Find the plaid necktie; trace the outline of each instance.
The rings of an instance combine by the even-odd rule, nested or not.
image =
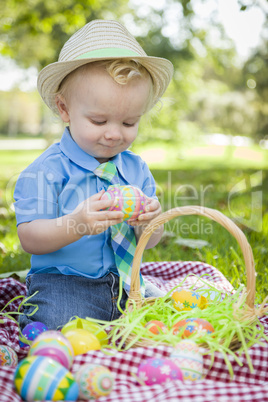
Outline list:
[[[111,226],[111,231],[112,245],[115,256],[115,260],[118,271],[122,279],[124,289],[129,295],[131,280],[131,274],[133,258],[135,253],[136,247],[136,240],[135,236],[134,229],[129,226],[125,221],[121,223],[113,226]],[[112,186],[120,186],[119,179],[117,169],[114,163],[109,161],[99,165],[94,171],[94,174],[99,177],[107,181],[112,184]],[[140,273],[141,293],[144,297],[145,291],[145,287],[143,279]]]

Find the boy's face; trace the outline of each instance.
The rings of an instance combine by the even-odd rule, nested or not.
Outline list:
[[[148,99],[150,86],[149,79],[141,78],[135,78],[125,85],[117,84],[103,68],[92,65],[88,72],[82,75],[80,73],[76,74],[68,85],[66,98],[57,96],[56,103],[63,121],[69,124],[71,135],[75,142],[86,152],[97,159],[101,163],[105,162],[117,154],[127,149],[135,139],[137,135],[140,118],[144,113]]]

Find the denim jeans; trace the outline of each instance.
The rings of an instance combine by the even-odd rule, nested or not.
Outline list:
[[[117,303],[119,292],[119,277],[111,273],[104,277],[96,279],[91,279],[80,276],[58,274],[44,273],[42,274],[34,274],[27,278],[26,282],[28,291],[27,296],[31,296],[37,291],[39,292],[29,300],[29,303],[39,306],[37,312],[31,316],[28,315],[34,310],[35,306],[24,307],[24,315],[20,316],[20,327],[23,329],[25,325],[34,321],[39,321],[43,323],[50,329],[59,329],[69,321],[71,317],[76,316],[83,318],[89,317],[107,321],[111,321],[118,318],[121,314],[117,307]],[[120,307],[124,310],[127,299],[127,293],[123,291],[122,298],[120,302]]]
[[[26,281],[28,291],[27,294],[28,297],[39,291],[28,302],[34,306],[24,306],[23,315],[20,316],[19,322],[22,330],[28,324],[34,321],[39,321],[43,323],[50,329],[59,329],[69,321],[72,317],[77,316],[81,318],[89,317],[101,320],[110,321],[114,320],[120,317],[121,313],[117,308],[117,304],[119,293],[119,277],[112,273],[97,279],[91,279],[79,276],[45,273],[41,274],[32,274]],[[146,290],[145,297],[158,296],[162,296],[162,291],[146,280]],[[120,306],[123,311],[128,298],[127,293],[123,290]],[[34,311],[36,304],[39,308],[33,316],[28,315]]]

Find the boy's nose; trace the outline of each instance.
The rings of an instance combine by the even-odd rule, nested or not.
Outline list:
[[[105,133],[105,138],[108,140],[113,140],[115,141],[121,138],[121,132],[119,127],[114,126],[107,129],[107,131]]]

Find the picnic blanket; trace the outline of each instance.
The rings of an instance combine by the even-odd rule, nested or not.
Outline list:
[[[239,366],[230,355],[230,361],[233,367],[234,375],[232,380],[223,358],[220,353],[216,352],[214,361],[211,367],[211,358],[208,354],[204,356],[204,370],[205,378],[195,382],[174,380],[160,385],[145,386],[138,384],[135,378],[139,364],[145,359],[153,357],[162,358],[169,357],[172,350],[171,346],[140,347],[121,352],[115,351],[112,356],[99,351],[93,351],[75,357],[71,370],[74,374],[84,363],[92,363],[104,365],[110,369],[114,376],[115,382],[112,393],[108,396],[99,398],[98,402],[135,402],[152,401],[156,402],[175,401],[187,402],[256,401],[268,402],[268,344],[264,341],[262,345],[257,344],[250,348],[249,352],[254,368],[254,373],[251,373],[244,355],[239,356],[244,366]],[[232,286],[217,269],[207,264],[199,262],[153,262],[142,264],[141,271],[144,276],[164,291],[168,291],[185,279],[183,287],[188,288],[200,277],[207,273],[209,279],[217,288],[227,292],[232,291]],[[17,352],[19,361],[27,355],[27,349],[20,348],[18,337],[19,333],[17,324],[4,316],[3,321],[0,325],[0,343],[11,347]],[[0,367],[0,402],[20,402],[21,398],[15,391],[13,387],[13,377],[15,368],[5,367]],[[0,306],[2,310],[11,299],[19,295],[25,295],[26,291],[25,285],[11,278],[0,280]],[[16,311],[21,300],[16,300],[7,306],[3,312]],[[268,317],[263,317],[259,319],[264,326],[266,335],[268,335]],[[192,273],[196,276],[188,276]]]

